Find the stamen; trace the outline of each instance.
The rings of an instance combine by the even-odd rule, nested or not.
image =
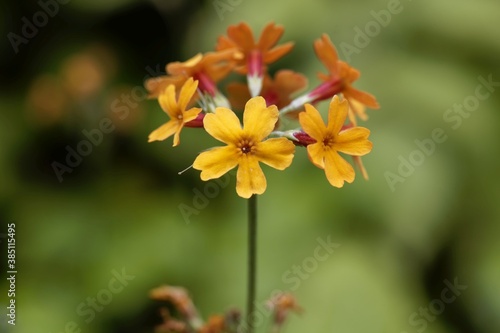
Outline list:
[[[194,166],[192,165],[189,166],[185,169],[179,172],[178,171],[178,175],[180,175],[188,170]]]

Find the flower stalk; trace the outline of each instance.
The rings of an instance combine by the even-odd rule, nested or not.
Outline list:
[[[254,313],[254,306],[256,299],[256,277],[257,271],[256,267],[257,259],[257,195],[252,195],[248,200],[248,270],[247,293],[247,311],[246,318],[248,326],[248,330],[247,333],[254,333],[254,316],[251,315]]]

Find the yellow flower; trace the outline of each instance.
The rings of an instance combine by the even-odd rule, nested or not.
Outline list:
[[[273,105],[267,108],[264,98],[259,96],[251,99],[246,104],[243,116],[243,128],[234,112],[226,108],[220,107],[213,113],[207,114],[204,119],[204,125],[207,132],[216,139],[228,145],[223,147],[216,147],[201,153],[195,160],[193,166],[196,170],[201,170],[201,179],[205,181],[220,177],[238,165],[236,190],[239,196],[247,199],[254,194],[262,194],[267,187],[266,179],[259,164],[261,162],[279,170],[283,170],[291,164],[295,148],[294,144],[286,138],[273,138],[264,140],[272,131],[278,118],[278,109]]]
[[[319,112],[310,104],[305,104],[305,112],[299,113],[299,121],[305,132],[311,137],[317,141],[307,146],[308,155],[313,164],[320,168],[325,170],[326,176],[331,185],[337,187],[343,187],[344,181],[351,183],[355,177],[355,173],[353,167],[339,155],[339,152],[354,156],[362,156],[370,152],[372,148],[372,144],[368,139],[370,132],[368,129],[361,127],[351,127],[346,129],[342,129],[348,113],[349,109],[348,103],[345,99],[341,101],[338,96],[334,96],[330,103],[328,117],[328,124],[325,125]]]
[[[186,123],[195,119],[202,110],[201,108],[192,108],[186,111],[186,108],[196,91],[198,85],[198,81],[194,81],[191,77],[183,85],[179,94],[178,100],[176,100],[175,86],[170,84],[158,98],[159,103],[164,112],[168,114],[171,119],[166,123],[158,128],[150,134],[148,142],[165,140],[167,138],[174,135],[173,146],[177,146],[180,141],[179,136],[182,129]]]

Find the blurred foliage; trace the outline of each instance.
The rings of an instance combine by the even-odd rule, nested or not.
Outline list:
[[[156,101],[140,98],[128,103],[125,96],[140,92],[144,78],[161,74],[167,62],[187,59],[196,53],[211,50],[228,25],[246,20],[257,32],[270,20],[287,27],[282,40],[297,42],[293,52],[270,69],[289,68],[306,73],[313,88],[318,82],[314,74],[323,68],[313,53],[312,42],[324,32],[329,34],[345,60],[340,44],[354,45],[357,31],[375,20],[372,11],[387,10],[390,1],[245,1],[219,16],[212,1],[73,1],[59,6],[58,13],[15,53],[8,38],[2,39],[0,110],[0,216],[3,233],[7,223],[16,222],[18,245],[18,323],[4,328],[13,332],[63,332],[66,324],[74,321],[83,332],[151,332],[158,321],[158,304],[148,299],[148,290],[165,283],[187,287],[203,316],[244,306],[246,271],[246,202],[235,195],[234,179],[198,213],[185,220],[179,209],[180,203],[192,206],[196,192],[207,188],[193,169],[178,177],[177,172],[190,165],[199,151],[207,147],[208,134],[195,129],[185,129],[180,147],[173,149],[170,142],[147,144],[147,134],[166,120]],[[322,171],[311,165],[304,150],[298,148],[293,165],[283,173],[267,168],[268,190],[259,199],[259,244],[258,299],[264,301],[275,288],[288,292],[293,285],[283,276],[313,255],[320,237],[342,245],[301,281],[294,293],[305,313],[288,321],[286,332],[360,332],[495,333],[500,332],[500,207],[499,152],[500,133],[500,93],[496,90],[454,130],[444,118],[445,111],[474,93],[480,76],[500,80],[499,1],[442,1],[401,1],[400,10],[358,53],[350,54],[350,63],[363,74],[355,86],[375,94],[383,108],[369,112],[370,119],[361,125],[370,128],[374,149],[364,160],[370,176],[368,183],[361,178],[339,190],[329,186]],[[435,128],[442,128],[448,137],[392,192],[384,174],[398,172],[399,156],[407,159],[418,147],[414,141],[428,139]],[[60,183],[51,164],[65,161],[69,147],[75,149],[87,131],[98,128],[106,117],[115,126]],[[88,323],[76,312],[80,304],[107,287],[113,272],[124,269],[135,278]],[[410,322],[411,316],[441,297],[446,281],[457,280],[468,288],[425,326]],[[21,33],[24,17],[30,19],[40,8],[40,4],[8,1],[1,6],[2,34]],[[0,305],[5,308],[6,279],[2,279]],[[129,110],[123,119],[113,109],[113,105]],[[2,271],[7,265],[2,247]]]

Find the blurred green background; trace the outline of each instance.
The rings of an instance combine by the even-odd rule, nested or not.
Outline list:
[[[166,62],[189,59],[193,54],[213,50],[216,39],[231,24],[247,21],[257,35],[269,20],[286,26],[282,41],[296,41],[294,52],[272,65],[270,69],[290,68],[309,76],[309,88],[317,85],[316,72],[324,69],[313,53],[312,42],[326,32],[339,49],[339,56],[363,73],[355,86],[376,95],[382,109],[368,111],[370,119],[360,125],[370,128],[374,150],[363,159],[371,179],[365,182],[358,173],[356,181],[339,190],[328,185],[324,172],[311,165],[303,148],[298,148],[293,165],[283,173],[264,167],[269,188],[259,199],[259,232],[258,299],[264,301],[274,289],[293,291],[305,312],[288,320],[285,332],[414,333],[500,332],[500,180],[499,176],[500,91],[498,86],[470,112],[448,121],[443,117],[460,115],[447,109],[471,100],[482,78],[500,81],[500,2],[492,0],[392,1],[266,1],[262,0],[156,1],[74,1],[58,5],[57,12],[31,37],[12,45],[12,33],[22,35],[25,16],[30,22],[42,6],[36,2],[3,1],[0,13],[1,29],[0,126],[0,233],[7,233],[7,223],[16,223],[17,251],[17,326],[7,325],[2,310],[1,332],[63,332],[71,321],[83,332],[149,333],[159,321],[158,305],[148,298],[149,290],[164,283],[188,288],[203,317],[245,305],[246,201],[236,196],[234,179],[200,211],[185,220],[178,207],[182,204],[192,206],[196,191],[205,191],[207,184],[200,181],[198,170],[176,173],[190,165],[200,150],[207,148],[207,134],[190,128],[181,133],[182,146],[172,149],[170,140],[147,144],[147,134],[167,120],[156,101],[143,99],[143,79],[163,73]],[[106,117],[114,126],[60,182],[53,169],[53,161],[64,163],[68,146],[75,149],[87,131],[95,130]],[[78,312],[80,306],[106,289],[114,275],[125,270],[133,279],[91,318]],[[319,238],[341,244],[326,260],[309,267]],[[437,127],[442,129],[447,137],[429,156],[419,152],[415,140],[427,141]],[[387,182],[388,172],[397,175],[402,159],[409,160],[412,155],[419,165],[392,186]],[[467,286],[448,305],[441,300],[449,282]],[[7,280],[1,279],[0,308],[7,306]],[[2,275],[6,270],[6,241],[2,237]],[[390,9],[395,12],[378,24],[375,17]],[[311,272],[293,274],[294,265]],[[367,28],[372,30],[366,39],[358,35]],[[217,11],[216,6],[226,4],[227,11]]]

